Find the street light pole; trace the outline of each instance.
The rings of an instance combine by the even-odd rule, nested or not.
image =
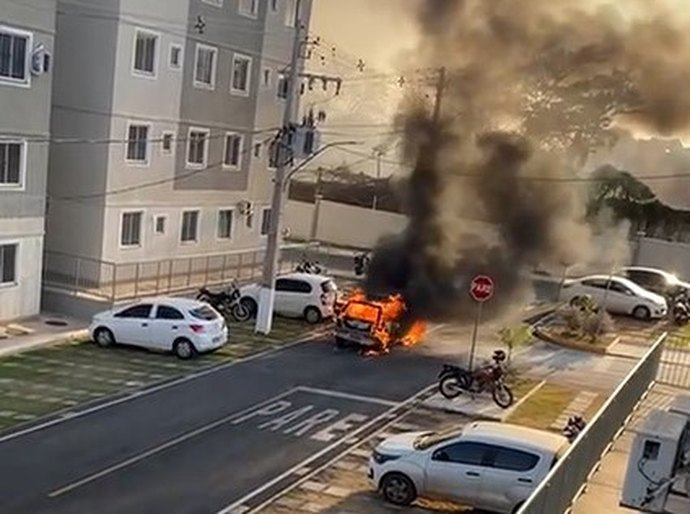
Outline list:
[[[301,52],[303,27],[301,17],[301,0],[296,0],[295,12],[296,16],[295,30],[292,51],[283,119],[282,129],[278,137],[277,167],[275,175],[268,235],[261,287],[259,293],[259,300],[255,331],[264,334],[269,334],[272,328],[273,310],[275,294],[275,279],[277,272],[279,256],[279,241],[282,209],[285,191],[284,187],[287,170],[290,165],[292,150],[289,145],[289,137],[296,109],[297,100],[296,96]]]

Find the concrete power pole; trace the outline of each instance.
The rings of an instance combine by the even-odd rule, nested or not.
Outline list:
[[[301,13],[301,0],[297,0],[295,9],[296,15],[295,31],[287,87],[287,93],[282,128],[278,138],[278,164],[275,175],[271,209],[270,221],[259,300],[255,331],[265,334],[270,333],[272,327],[273,311],[275,295],[275,280],[278,268],[281,218],[285,191],[284,186],[291,160],[292,149],[289,145],[289,137],[291,128],[294,121],[297,104],[297,97],[300,59],[302,46],[302,33],[304,28],[302,24]]]

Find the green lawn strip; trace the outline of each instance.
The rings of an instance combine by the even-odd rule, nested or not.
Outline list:
[[[538,380],[522,376],[509,376],[508,382],[507,382],[513,393],[514,397],[514,401],[518,401],[527,394],[541,382]]]
[[[43,415],[53,411],[60,410],[60,406],[53,403],[37,400],[31,400],[16,396],[10,396],[2,395],[0,398],[0,411],[8,411],[22,414]]]
[[[59,382],[57,381],[58,377],[47,375],[43,381],[37,376],[31,380],[11,379],[7,382],[3,382],[3,388],[0,392],[0,396],[7,392],[23,394],[40,394],[48,396],[57,397],[72,401],[82,401],[96,395],[100,395],[101,393],[90,391],[81,387],[82,381],[75,380]]]
[[[552,424],[568,406],[579,392],[556,384],[546,383],[523,403],[508,417],[507,422],[545,430],[548,430]]]

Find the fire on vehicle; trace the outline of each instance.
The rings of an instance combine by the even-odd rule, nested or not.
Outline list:
[[[391,347],[397,344],[405,346],[410,346],[422,341],[426,332],[426,323],[420,320],[411,320],[404,300],[401,295],[394,295],[378,297],[368,297],[362,290],[357,290],[338,304],[336,310],[335,342],[338,347],[356,346],[374,353],[387,353]]]

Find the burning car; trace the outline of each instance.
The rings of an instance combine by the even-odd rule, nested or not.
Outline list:
[[[355,346],[372,350],[379,353],[387,352],[391,346],[398,344],[409,346],[420,342],[424,337],[426,330],[426,323],[419,321],[410,320],[404,299],[400,295],[396,295],[373,298],[358,290],[339,303],[336,310],[335,344],[339,347]]]

